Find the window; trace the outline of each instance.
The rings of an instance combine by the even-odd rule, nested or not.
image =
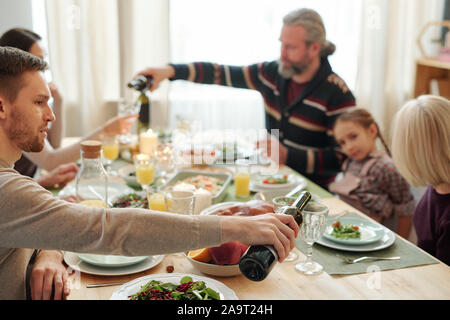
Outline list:
[[[356,77],[361,5],[359,0],[336,1],[330,0],[308,0],[304,1],[292,0],[277,1],[265,0],[230,0],[226,1],[194,0],[189,1],[171,0],[170,11],[171,49],[171,61],[175,63],[185,63],[195,61],[209,61],[223,64],[242,65],[278,59],[280,46],[278,38],[282,25],[282,19],[288,12],[301,7],[313,8],[321,15],[324,21],[328,39],[336,44],[337,49],[334,55],[330,56],[330,62],[333,68],[347,83],[350,88],[354,89]],[[260,94],[251,90],[237,89],[215,86],[201,85],[177,81],[172,83],[169,96],[170,108],[169,124],[173,124],[177,116],[199,120],[203,129],[231,129],[250,128],[259,129],[265,127],[263,104]],[[247,119],[252,119],[251,124]]]

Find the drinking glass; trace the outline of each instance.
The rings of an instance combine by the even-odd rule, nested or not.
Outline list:
[[[150,190],[148,190],[147,196],[149,208],[150,210],[161,211],[167,211],[167,208],[166,201],[164,193],[160,192],[154,192]]]
[[[172,187],[168,187],[164,192],[166,205],[166,210],[169,212],[176,213],[180,214],[193,215],[194,210],[195,198],[195,194],[193,191],[185,190],[177,190]]]
[[[120,98],[118,101],[118,116],[121,117],[131,115],[138,114],[139,111],[135,103],[133,103],[124,98]],[[125,144],[130,144],[132,141],[132,137],[130,133],[120,135],[119,138],[120,143]]]
[[[134,158],[134,164],[136,172],[136,177],[137,181],[141,186],[144,191],[148,194],[150,187],[154,180],[155,172],[155,159],[146,154],[137,154]]]
[[[274,205],[274,212],[276,213],[280,213],[284,211],[285,207],[288,207],[292,205],[296,199],[297,198],[291,197],[280,196],[280,197],[273,198],[272,201]],[[298,256],[297,254],[291,251],[287,257],[285,258],[284,262],[290,262],[295,260],[299,257]]]
[[[158,144],[155,155],[156,156],[157,166],[160,171],[161,183],[164,185],[167,181],[167,176],[174,170],[175,166],[174,155],[174,151],[173,147],[171,143],[166,143],[162,144]]]
[[[112,165],[113,161],[117,159],[119,155],[119,140],[117,135],[107,135],[103,137],[102,146],[103,156],[105,160],[104,162],[108,175],[117,175],[117,172],[113,171],[112,169]]]
[[[312,259],[312,246],[322,235],[324,231],[329,210],[325,204],[318,202],[308,203],[306,207],[303,209],[302,214],[303,220],[300,229],[300,238],[305,241],[308,247],[307,250],[306,261],[296,264],[295,267],[298,271],[308,275],[319,274],[323,269],[323,267]]]
[[[240,159],[235,161],[235,193],[236,197],[241,198],[246,198],[250,196],[250,191],[249,187],[250,183],[250,160]]]

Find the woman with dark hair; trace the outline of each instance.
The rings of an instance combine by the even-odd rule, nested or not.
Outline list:
[[[79,157],[80,151],[80,144],[79,142],[67,147],[54,150],[60,147],[63,135],[64,125],[63,99],[56,86],[52,83],[48,83],[49,88],[53,99],[53,104],[52,108],[56,119],[52,125],[48,134],[48,142],[43,151],[37,154],[28,153],[24,153],[19,161],[15,165],[15,169],[22,174],[27,176],[34,177],[38,166],[50,171],[48,175],[43,175],[37,178],[40,185],[46,188],[62,187],[75,178],[77,170],[76,164],[70,162],[76,161]],[[22,28],[14,28],[4,33],[0,38],[0,46],[14,47],[26,51],[43,60],[47,56],[46,51],[41,43],[42,37],[35,32]],[[83,139],[93,139],[100,140],[103,133],[122,134],[128,132],[132,124],[129,119],[138,117],[137,116],[117,117],[111,119],[105,124]]]

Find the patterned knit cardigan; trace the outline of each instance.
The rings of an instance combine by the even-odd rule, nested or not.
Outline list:
[[[332,136],[332,127],[337,116],[355,105],[355,99],[343,80],[333,72],[327,59],[322,59],[320,68],[314,77],[291,105],[287,105],[286,99],[289,80],[278,74],[278,61],[266,62],[245,66],[234,66],[222,65],[204,62],[197,62],[189,64],[171,64],[175,70],[175,76],[169,80],[186,80],[198,83],[222,85],[239,88],[253,89],[259,91],[264,99],[266,126],[267,130],[279,129],[279,140],[288,150],[287,165],[320,185],[325,187],[334,180],[335,176],[340,170],[340,165],[336,152],[337,146]]]

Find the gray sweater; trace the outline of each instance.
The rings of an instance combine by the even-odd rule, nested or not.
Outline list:
[[[71,203],[56,198],[32,179],[21,175],[12,169],[12,165],[0,158],[0,299],[26,299],[26,270],[34,249],[53,249],[84,253],[116,254],[130,256],[151,255],[185,251],[191,249],[215,246],[221,244],[221,228],[218,216],[194,216],[157,212],[141,209],[99,209]]]

